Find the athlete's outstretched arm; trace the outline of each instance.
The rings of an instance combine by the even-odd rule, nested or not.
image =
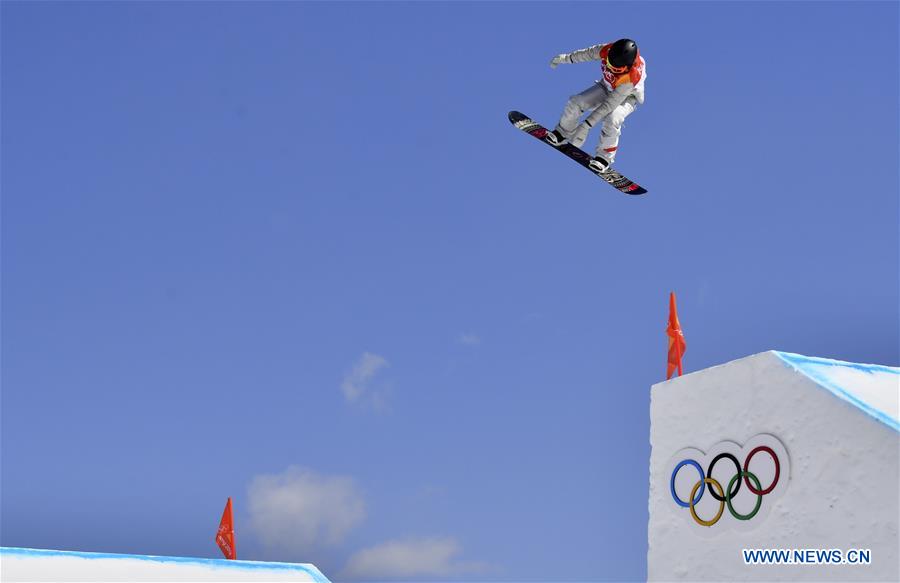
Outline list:
[[[569,64],[600,60],[600,52],[605,43],[602,43],[568,53],[563,53],[558,55],[551,60],[551,67],[553,68],[562,63]]]

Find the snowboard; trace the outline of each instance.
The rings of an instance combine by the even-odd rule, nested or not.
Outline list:
[[[517,128],[538,139],[573,160],[623,193],[630,195],[642,195],[648,191],[611,167],[605,173],[597,172],[588,166],[592,156],[572,144],[566,143],[558,147],[552,145],[546,138],[549,130],[518,111],[511,111],[508,115],[510,122]]]

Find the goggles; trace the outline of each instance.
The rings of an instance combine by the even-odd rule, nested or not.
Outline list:
[[[611,64],[607,55],[605,62],[607,67],[612,73],[616,74],[620,74],[624,73],[628,70],[628,66],[616,67]]]

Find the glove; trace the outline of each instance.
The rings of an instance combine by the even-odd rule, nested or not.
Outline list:
[[[564,53],[556,56],[551,60],[550,64],[551,68],[555,69],[560,63],[568,63],[569,54]]]

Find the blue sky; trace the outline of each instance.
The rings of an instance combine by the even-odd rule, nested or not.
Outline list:
[[[898,366],[898,4],[890,2],[634,3],[202,3],[2,2],[2,545],[148,554],[218,557],[213,535],[227,495],[234,497],[239,558],[313,562],[337,580],[639,580],[646,576],[649,386],[664,377],[667,294],[674,289],[688,344],[687,372],[769,349]],[[626,121],[616,166],[651,191],[642,198],[625,197],[509,125],[505,113],[513,108],[554,124],[567,98],[598,79],[596,63],[549,68],[553,55],[625,36],[636,39],[647,62],[646,103]]]

